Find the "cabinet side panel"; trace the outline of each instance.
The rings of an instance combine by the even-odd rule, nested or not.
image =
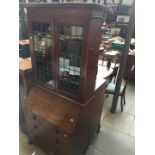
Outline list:
[[[92,95],[94,91],[95,85],[96,76],[97,72],[98,56],[100,36],[102,21],[103,23],[102,19],[98,18],[94,18],[97,16],[102,17],[102,12],[98,12],[96,11],[92,13],[92,17],[90,19],[88,23],[88,31],[86,47],[86,52],[85,65],[86,63],[85,70],[86,74],[84,86],[83,93],[84,95],[83,102],[86,102]]]
[[[90,120],[89,118],[85,116],[84,111],[86,111],[86,109],[82,109],[79,119],[76,126],[75,130],[73,134],[73,155],[83,155],[86,150],[87,150],[89,143],[89,138],[88,136],[90,124]]]
[[[73,136],[73,155],[83,155],[83,153],[87,151],[88,148],[91,141],[95,134],[97,134],[99,126],[100,126],[100,122],[102,111],[103,104],[104,98],[104,92],[106,87],[104,83],[100,88],[95,91],[93,100],[87,105],[81,109],[81,113],[80,113],[78,122],[77,122],[75,130]]]
[[[101,122],[102,108],[103,110],[104,98],[104,94],[106,87],[105,83],[104,85],[103,85],[98,89],[95,91],[95,97],[93,101],[91,102],[93,102],[90,110],[90,116],[91,121],[89,133],[89,140],[91,143],[91,141],[95,135],[98,131],[100,127],[101,123],[100,120]]]

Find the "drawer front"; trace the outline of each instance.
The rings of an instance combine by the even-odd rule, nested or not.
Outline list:
[[[38,116],[32,112],[28,111],[27,110],[27,114],[28,134],[29,136],[32,141],[37,144],[45,150],[50,154],[54,153],[54,155],[64,155],[64,152],[66,152],[66,155],[70,155],[72,150],[72,140],[71,136],[65,133],[60,129],[54,126]]]

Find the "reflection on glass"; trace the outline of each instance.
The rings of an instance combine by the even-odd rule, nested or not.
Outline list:
[[[50,24],[46,23],[34,22],[32,24],[33,38],[34,50],[36,65],[36,76],[37,80],[43,83],[48,85],[53,86],[54,83],[52,79],[51,68],[51,28]]]
[[[82,27],[79,27],[78,25],[77,30],[77,34],[80,38],[81,35],[82,37],[83,31]]]
[[[59,25],[59,39],[62,40],[68,39],[71,40],[69,39],[74,40],[79,40],[83,39],[83,27],[79,26],[69,25]]]
[[[79,91],[80,77],[80,65],[81,55],[82,45],[83,31],[83,27],[79,26],[71,25],[62,25],[62,24],[58,26],[59,30],[59,37],[58,35],[59,41],[59,89],[62,89],[75,95],[78,95]]]

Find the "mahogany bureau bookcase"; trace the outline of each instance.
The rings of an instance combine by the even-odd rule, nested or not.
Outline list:
[[[27,4],[27,12],[30,41],[30,50],[32,61],[32,69],[33,79],[32,84],[27,96],[26,101],[25,117],[26,121],[26,131],[29,141],[39,146],[50,155],[82,155],[87,149],[91,141],[92,137],[96,134],[100,127],[100,121],[106,84],[106,80],[97,75],[98,50],[100,38],[100,31],[103,20],[102,18],[104,14],[104,6],[97,4],[67,3],[54,3],[50,4]]]

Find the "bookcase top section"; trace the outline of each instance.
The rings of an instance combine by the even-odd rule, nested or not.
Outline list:
[[[37,7],[35,8],[39,7],[37,8],[41,7],[40,8],[44,7],[51,8],[72,8],[87,9],[92,9],[100,11],[100,10],[102,11],[105,7],[104,5],[91,3],[49,3],[51,4],[47,3],[33,3],[29,4],[25,4],[25,6],[28,8]]]

